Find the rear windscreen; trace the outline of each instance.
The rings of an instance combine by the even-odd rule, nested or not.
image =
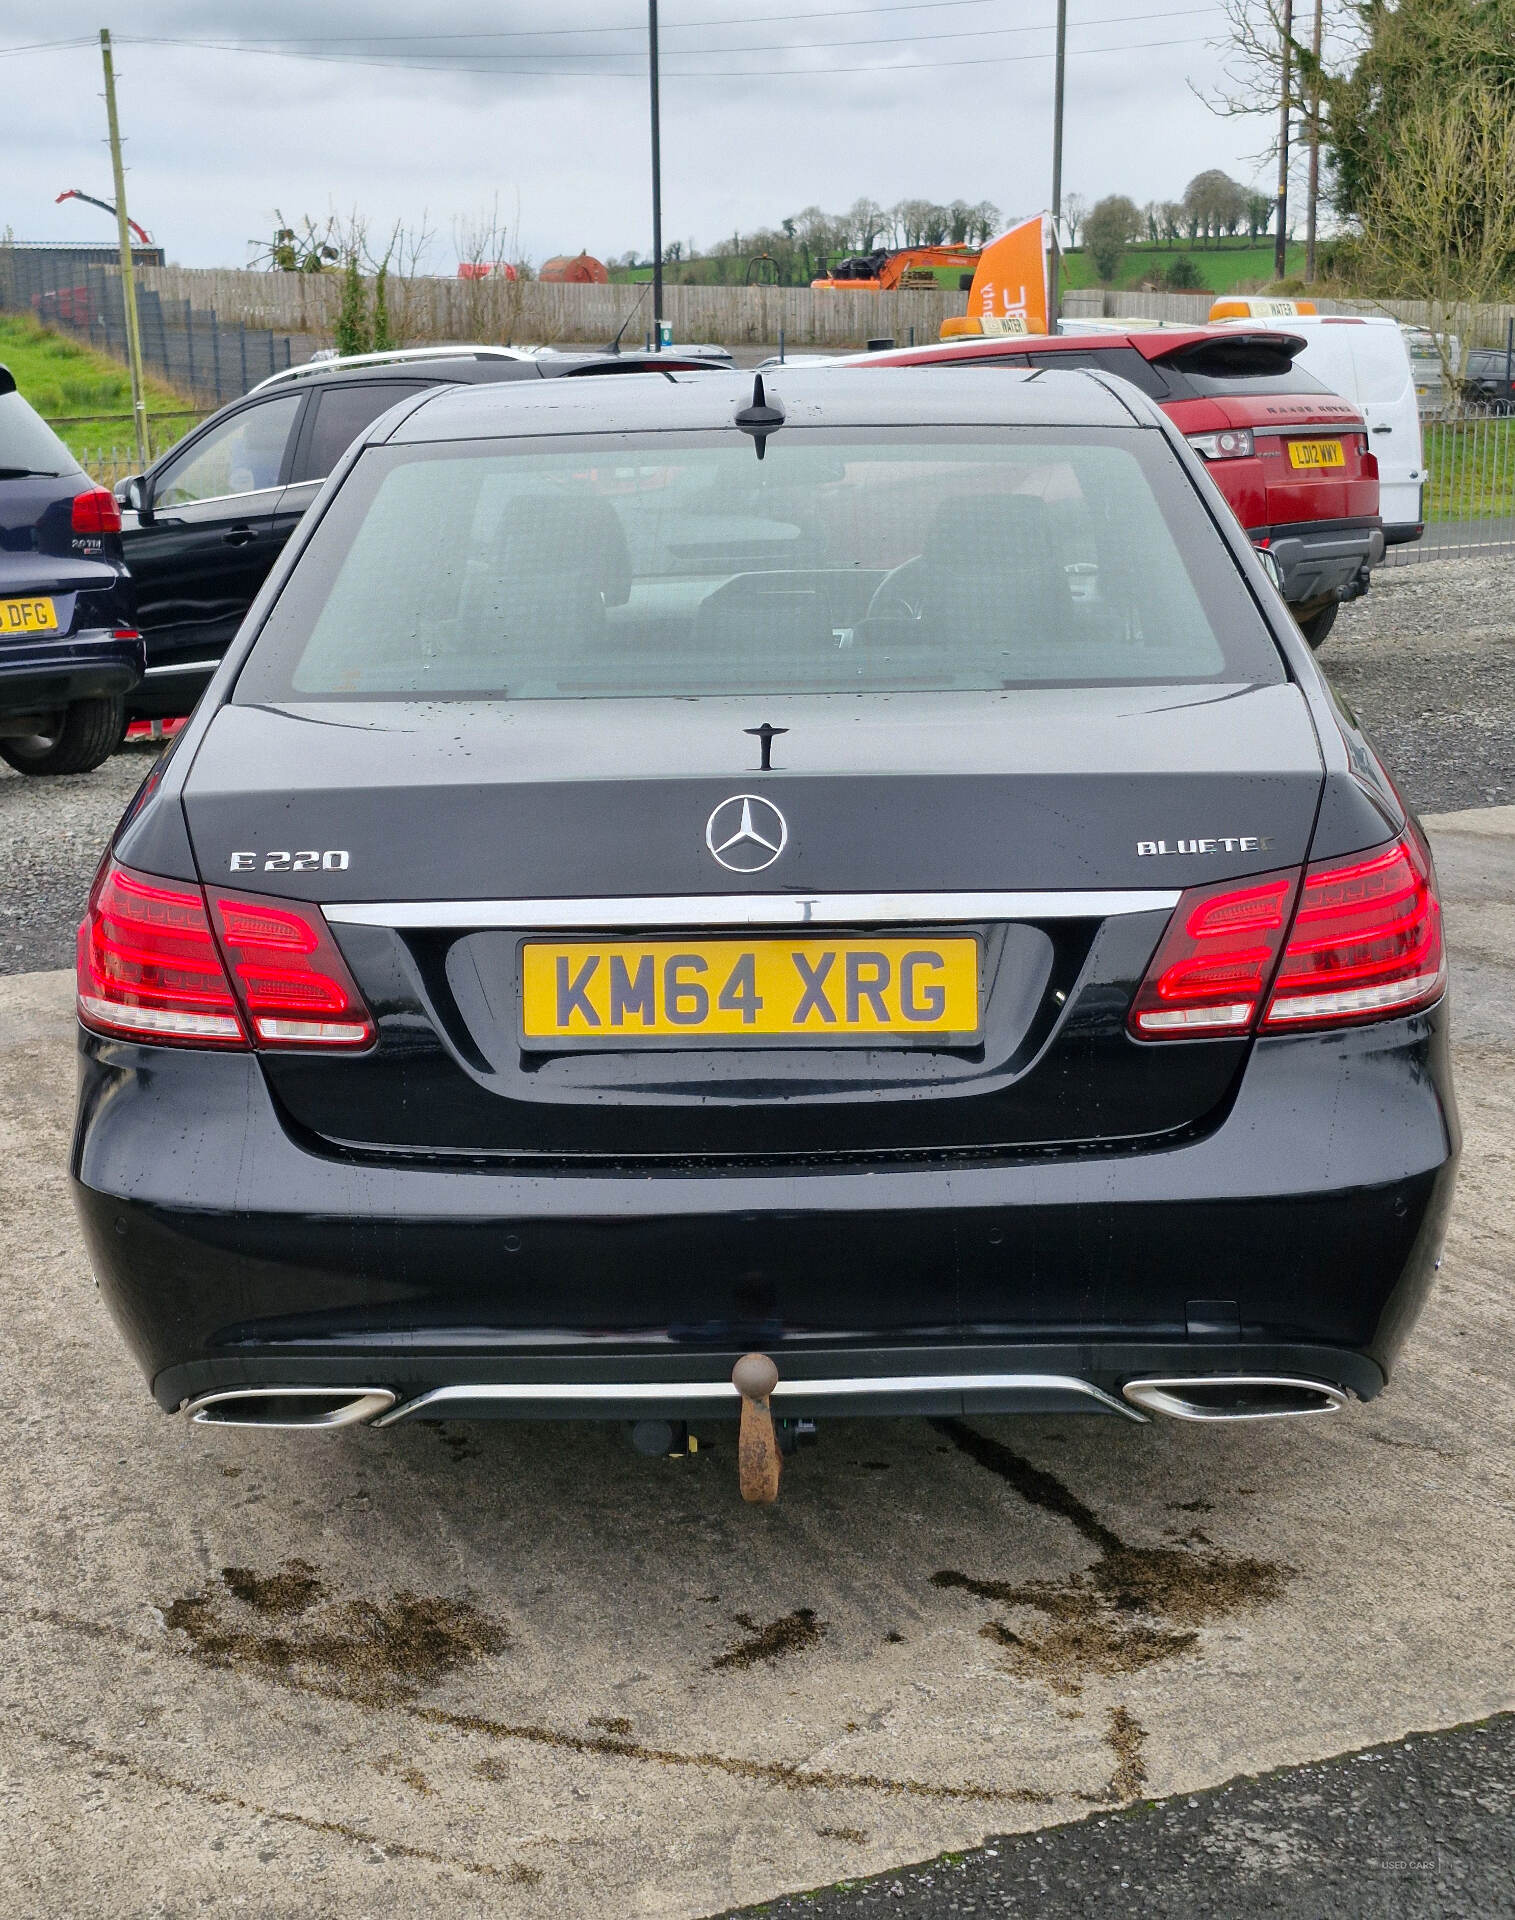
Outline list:
[[[374,448],[363,455],[330,505],[272,611],[237,685],[238,701],[443,696],[527,699],[987,689],[1041,684],[1281,679],[1274,643],[1205,507],[1159,432],[1020,429],[834,431],[790,428],[769,436],[761,462],[751,439],[734,431]]]
[[[81,471],[78,462],[59,437],[42,420],[18,391],[0,393],[0,475],[34,473],[65,475]]]

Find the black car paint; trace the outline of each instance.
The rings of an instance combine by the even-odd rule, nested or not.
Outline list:
[[[1503,349],[1475,349],[1469,350],[1463,369],[1462,390],[1465,400],[1487,404],[1491,413],[1507,414],[1515,410],[1515,353]]]
[[[749,1053],[729,1105],[716,1092],[731,1064],[706,1050],[549,1053],[524,1049],[515,1032],[519,935],[482,931],[457,936],[338,925],[336,933],[380,1025],[379,1047],[348,1059],[269,1058],[269,1082],[292,1119],[319,1137],[357,1150],[569,1157],[607,1151],[607,1125],[637,1107],[639,1153],[668,1156],[902,1150],[1162,1135],[1200,1123],[1224,1100],[1246,1048],[1230,1044],[1173,1053],[1127,1043],[1123,1014],[1168,915],[979,928],[989,990],[984,1041],[957,1053],[824,1049]],[[1094,692],[804,697],[773,708],[791,730],[763,787],[790,823],[782,891],[797,894],[1166,887],[1257,871],[1258,853],[1140,856],[1139,838],[1180,837],[1207,820],[1267,842],[1264,866],[1300,862],[1315,822],[1323,766],[1308,712],[1295,687],[1240,690],[1131,689],[1102,697],[1111,711],[1101,727]],[[371,899],[382,871],[385,898],[486,899],[751,893],[752,879],[713,866],[702,823],[759,755],[741,734],[748,703],[725,700],[547,703],[495,713],[442,706],[384,728],[383,711],[360,704],[288,713],[228,704],[185,794],[199,871],[229,877],[234,853],[266,846],[343,848],[352,864],[338,873],[258,872],[260,890],[333,902]],[[1096,740],[1105,766],[1090,775],[1085,757]]]
[[[407,1393],[452,1380],[722,1378],[749,1346],[776,1353],[785,1376],[825,1375],[893,1345],[893,1372],[954,1371],[965,1347],[991,1370],[1072,1371],[1107,1387],[1137,1371],[1285,1368],[1344,1383],[1366,1398],[1381,1386],[1431,1283],[1452,1182],[1456,1122],[1435,1091],[1447,1076],[1445,1017],[1440,1012],[1333,1035],[1258,1041],[1223,1125],[1156,1153],[1056,1153],[668,1170],[654,1178],[645,1166],[510,1172],[376,1164],[319,1150],[288,1122],[254,1060],[84,1038],[75,1180],[92,1261],[113,1313],[163,1407],[223,1384],[383,1381]],[[1192,1302],[1234,1302],[1236,1336],[1189,1335]]]
[[[499,1136],[500,1100],[441,1006],[448,958],[340,926],[340,943],[393,1028],[372,1056],[336,1068],[395,1067],[329,1101],[319,1077],[337,1063],[178,1051],[81,1034],[81,1094],[71,1171],[97,1276],[161,1406],[233,1384],[389,1384],[403,1395],[459,1381],[722,1379],[748,1346],[777,1353],[785,1377],[977,1371],[1068,1372],[1110,1389],[1139,1373],[1277,1371],[1334,1381],[1367,1398],[1380,1389],[1433,1280],[1460,1140],[1448,1073],[1446,1008],[1330,1033],[1142,1046],[1123,1033],[1124,1008],[1167,916],[1133,916],[1098,966],[1074,923],[1053,929],[1051,964],[1093,991],[1031,1037],[1036,1060],[1066,1059],[1006,1128],[891,1136],[886,1109],[953,1111],[941,1088],[855,1103],[847,1138],[805,1133],[804,1102],[762,1089],[797,1134],[755,1148],[726,1064],[705,1060],[706,1087],[638,1088],[646,1061],[620,1055],[571,1142],[534,1159]],[[1406,823],[1403,807],[1351,716],[1338,705],[1220,496],[1173,428],[1130,396],[1133,420],[1168,437],[1270,627],[1319,761],[1312,805],[1285,827],[1284,863],[1343,856],[1380,844]],[[237,755],[284,754],[285,727],[357,766],[367,746],[333,738],[341,724],[249,712],[227,727],[223,700],[316,519],[311,515],[268,581],[206,700],[117,835],[118,860],[173,879],[201,877],[185,811],[186,786],[237,787]],[[1129,1122],[1077,1138],[1066,1068],[1162,1056],[1183,1120],[1154,1141],[1138,1089]],[[988,830],[963,848],[904,845],[909,885],[1033,885],[1038,850]],[[407,833],[402,803],[385,824],[401,840],[382,888],[334,873],[319,884],[260,874],[259,887],[316,898],[442,896],[459,881]],[[406,1151],[392,1118],[431,1076],[466,1110],[468,1090],[493,1103],[494,1137],[450,1153]],[[1081,857],[1103,885],[1130,883],[1121,849],[1135,837],[1118,779],[1081,817],[1087,844],[1044,848],[1045,874],[1072,885],[1066,861]],[[729,772],[696,769],[677,808],[680,848],[707,797],[753,781],[751,742],[732,726]],[[805,785],[837,824],[866,768],[860,764],[797,781],[784,767],[766,777],[787,806]],[[478,833],[469,895],[543,881]],[[622,1099],[629,1089],[665,1132],[652,1153],[628,1151]],[[624,876],[614,891],[677,891],[666,868]],[[909,1410],[960,1410],[962,1393],[921,1389]],[[1205,869],[1214,879],[1278,864],[1271,851]],[[867,884],[827,865],[822,834],[811,884]],[[200,761],[213,726],[231,758]],[[1249,788],[1234,777],[1222,789],[1232,810]],[[270,817],[298,820],[298,789]],[[1124,1064],[1104,1083],[1118,1112]],[[711,869],[698,891],[729,885]]]
[[[62,471],[13,473],[4,467],[4,448],[0,444],[0,598],[51,597],[60,623],[55,633],[0,634],[0,731],[30,733],[39,721],[80,699],[126,692],[142,679],[143,644],[135,632],[135,604],[118,534],[77,534],[72,527],[73,499],[93,486],[91,480],[59,443]],[[18,398],[8,370],[0,368],[0,396]]]

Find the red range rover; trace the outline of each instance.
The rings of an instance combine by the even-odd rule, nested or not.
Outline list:
[[[1384,557],[1378,473],[1362,413],[1293,362],[1306,342],[1285,332],[1197,328],[996,339],[979,337],[856,357],[855,365],[985,365],[1100,368],[1130,381],[1160,404],[1198,452],[1255,546],[1271,551],[1280,569],[1284,594],[1309,644],[1318,647],[1332,626],[1339,604],[1367,592],[1371,568]]]

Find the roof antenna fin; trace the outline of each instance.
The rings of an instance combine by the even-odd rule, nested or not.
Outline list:
[[[753,436],[757,458],[760,462],[764,457],[767,437],[785,422],[783,407],[775,401],[770,402],[766,395],[761,372],[755,374],[752,402],[736,412],[735,423],[739,429]]]

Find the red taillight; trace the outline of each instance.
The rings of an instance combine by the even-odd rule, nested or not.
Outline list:
[[[112,863],[103,866],[92,889],[86,916],[79,929],[77,956],[78,1013],[83,1024],[95,1030],[180,1045],[246,1047],[246,1032],[212,934],[200,888],[168,883],[131,872]]]
[[[1339,1025],[1399,1015],[1430,1004],[1445,990],[1446,974],[1439,910],[1429,858],[1417,834],[1409,831],[1390,844],[1348,863],[1316,863],[1300,877],[1297,870],[1263,875],[1243,883],[1188,890],[1183,894],[1129,1012],[1128,1028],[1138,1039],[1161,1040]]]
[[[1245,882],[1185,890],[1132,1005],[1128,1025],[1135,1037],[1146,1039],[1185,1038],[1250,1032],[1279,955],[1298,878],[1297,870],[1260,875]]]
[[[120,508],[113,494],[103,487],[93,487],[75,496],[72,502],[71,526],[75,533],[103,534],[120,532],[122,525]]]
[[[287,901],[213,891],[211,897],[221,941],[233,974],[237,993],[261,1047],[357,1047],[370,1045],[375,1036],[374,1025],[318,907]]]
[[[1294,923],[1262,1026],[1266,1030],[1341,1024],[1402,1014],[1430,1004],[1445,990],[1446,972],[1440,912],[1429,858],[1417,834],[1409,830],[1392,844],[1347,864],[1320,863],[1307,869]]]
[[[259,1049],[367,1046],[375,1037],[374,1025],[317,906],[226,894],[213,895],[214,929],[201,888],[143,876],[108,861],[96,879],[78,939],[78,1012],[83,1024],[97,1031],[180,1045],[247,1048],[251,1032]]]

